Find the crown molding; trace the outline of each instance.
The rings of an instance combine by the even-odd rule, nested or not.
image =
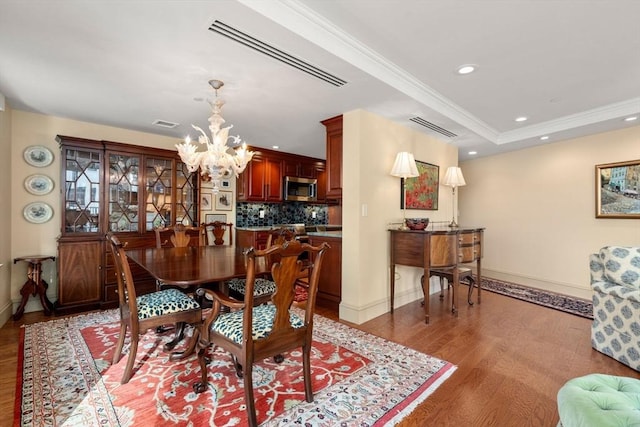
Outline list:
[[[325,18],[297,0],[282,0],[266,2],[262,0],[239,0],[239,2],[331,53],[343,60],[448,118],[483,137],[495,143],[499,135],[497,131],[433,89],[421,82],[409,73],[348,34]]]
[[[611,104],[571,115],[514,130],[501,133],[497,139],[496,144],[501,145],[552,134],[582,127],[610,120],[621,119],[627,116],[640,113],[640,97],[628,100]]]

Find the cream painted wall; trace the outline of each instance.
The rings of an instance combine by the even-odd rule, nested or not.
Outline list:
[[[607,245],[640,245],[640,219],[595,219],[595,165],[616,162],[640,159],[640,125],[628,129],[559,142],[465,162],[460,165],[468,185],[459,189],[459,203],[460,217],[463,224],[481,225],[486,227],[484,245],[483,271],[487,276],[584,298],[590,298],[588,255]]]
[[[0,186],[0,199],[1,203],[0,214],[0,264],[3,264],[0,268],[0,327],[8,320],[12,314],[11,291],[11,275],[10,273],[12,264],[11,249],[11,217],[12,209],[8,209],[11,205],[11,174],[12,166],[11,156],[0,156],[0,181],[5,184]],[[11,123],[12,111],[7,104],[5,111],[0,111],[0,151],[6,153],[10,152],[11,148]]]
[[[357,110],[343,114],[343,198],[342,301],[340,305],[340,318],[358,324],[389,311],[389,258],[388,227],[396,227],[403,217],[400,207],[400,179],[389,175],[397,153],[403,151],[413,152],[416,160],[439,165],[441,181],[448,166],[457,165],[457,148],[363,110]],[[417,268],[398,266],[396,272],[395,307],[423,298],[419,280],[423,270]],[[428,217],[433,221],[445,221],[451,219],[451,190],[441,185],[439,193],[439,211],[407,210],[407,217]],[[368,213],[364,217],[363,208]]]
[[[57,255],[57,238],[60,234],[61,219],[59,215],[60,205],[60,150],[55,139],[56,135],[61,135],[134,144],[144,146],[174,150],[176,143],[181,142],[173,138],[139,132],[21,111],[13,110],[10,121],[11,134],[10,139],[3,130],[0,136],[0,144],[11,147],[11,157],[1,160],[16,166],[9,171],[9,167],[1,169],[0,175],[7,173],[7,182],[11,182],[11,189],[5,200],[11,200],[11,208],[7,215],[7,221],[0,221],[1,224],[10,224],[11,246],[11,253],[7,255],[12,258],[36,254]],[[45,201],[53,207],[54,215],[51,221],[43,224],[30,224],[23,218],[22,211],[26,204],[35,201]],[[30,145],[44,145],[54,152],[54,161],[50,166],[43,168],[32,167],[23,160],[23,150]],[[35,173],[44,173],[53,179],[55,183],[54,192],[44,196],[33,196],[24,189],[23,183],[26,177]],[[26,278],[26,263],[20,263],[15,265],[5,266],[11,268],[11,298],[14,311],[20,302],[19,291]],[[47,293],[51,302],[57,299],[57,277],[56,263],[47,262],[43,264],[43,277],[50,285]],[[42,310],[39,301],[31,297],[25,312]],[[235,210],[226,213],[229,219],[234,220]],[[2,293],[0,289],[0,304],[2,304]],[[236,187],[233,181],[232,189]]]

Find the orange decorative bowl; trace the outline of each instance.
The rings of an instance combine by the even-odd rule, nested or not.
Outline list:
[[[406,223],[410,230],[424,230],[428,226],[429,220],[428,218],[406,218]]]

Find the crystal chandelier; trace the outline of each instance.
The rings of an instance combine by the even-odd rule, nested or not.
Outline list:
[[[200,133],[198,142],[206,147],[206,151],[196,151],[197,147],[188,136],[184,142],[176,145],[180,157],[190,172],[194,172],[200,167],[201,175],[210,177],[213,183],[213,192],[218,193],[220,185],[220,180],[235,175],[236,178],[243,172],[254,153],[247,149],[246,143],[242,143],[241,147],[234,149],[227,145],[227,140],[232,139],[232,145],[238,145],[241,141],[240,136],[228,136],[229,131],[234,125],[222,128],[221,127],[225,122],[221,115],[221,111],[224,101],[218,98],[218,90],[225,84],[219,80],[210,80],[209,84],[214,88],[216,97],[214,102],[209,102],[212,108],[212,114],[208,120],[212,138],[211,141],[200,127],[193,125],[191,126]]]

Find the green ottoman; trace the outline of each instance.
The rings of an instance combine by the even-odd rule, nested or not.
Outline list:
[[[599,374],[591,374],[585,376],[572,379],[566,382],[558,392],[557,399],[560,422],[557,426],[568,427],[603,427],[614,426],[618,427],[629,426],[640,427],[640,379]]]

